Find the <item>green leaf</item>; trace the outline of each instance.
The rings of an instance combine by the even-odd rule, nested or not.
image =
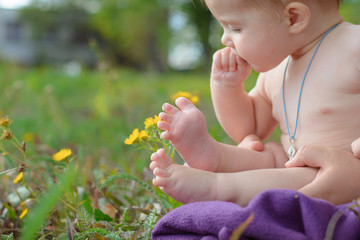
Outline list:
[[[108,215],[104,213],[99,209],[96,208],[94,211],[94,217],[96,221],[100,221],[113,222],[113,219]]]
[[[60,178],[58,183],[56,187],[54,186],[48,186],[49,191],[41,197],[37,205],[33,208],[25,219],[24,226],[22,232],[21,238],[19,239],[26,240],[35,239],[36,234],[38,230],[42,227],[47,217],[51,211],[56,205],[61,197],[64,195],[65,191],[69,189],[72,185],[77,175],[77,170],[74,166],[69,166],[68,170],[65,175]]]
[[[4,202],[4,206],[7,208],[9,216],[12,220],[16,221],[16,215],[15,211],[9,204],[5,203]]]
[[[14,238],[13,233],[12,233],[8,235],[3,234],[2,236],[1,234],[1,240],[14,240]]]
[[[84,192],[80,198],[81,202],[81,206],[91,215],[93,213],[93,209],[91,205],[91,201],[87,193],[85,191],[85,194]]]

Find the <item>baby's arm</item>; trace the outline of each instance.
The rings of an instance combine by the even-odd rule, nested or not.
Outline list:
[[[249,95],[244,88],[244,82],[250,74],[251,70],[250,66],[244,60],[232,53],[230,48],[225,48],[218,51],[214,54],[211,76],[211,93],[215,112],[220,123],[230,137],[237,142],[241,142],[243,138],[251,134],[259,135],[262,138],[266,137],[276,124],[272,118],[271,107],[259,93],[260,91],[253,91]],[[259,81],[256,88],[262,85],[262,81]],[[269,125],[264,123],[270,123],[270,127]]]

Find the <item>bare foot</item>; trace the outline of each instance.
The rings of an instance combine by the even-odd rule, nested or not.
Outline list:
[[[211,172],[204,171],[176,164],[166,155],[164,150],[161,149],[152,154],[150,167],[153,171],[155,177],[153,180],[153,185],[160,187],[161,190],[176,200],[183,203],[187,203],[199,201],[213,200],[216,199],[216,174]]]
[[[179,108],[167,103],[163,104],[163,109],[165,112],[160,113],[159,116],[162,121],[158,121],[158,127],[163,130],[166,130],[160,135],[164,139],[169,140],[184,160],[190,167],[210,171],[216,171],[218,162],[217,142],[210,136],[207,129],[206,120],[202,112],[198,109],[186,98],[180,97],[175,102]]]

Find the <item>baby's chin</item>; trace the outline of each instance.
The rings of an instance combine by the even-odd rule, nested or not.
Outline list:
[[[254,71],[259,72],[257,73],[262,73],[267,72],[273,69],[279,65],[269,65],[263,66],[265,65],[259,65],[248,62],[248,63]]]
[[[253,70],[259,73],[267,72],[272,69],[274,68],[272,67],[268,67],[260,66],[249,63],[249,64]]]

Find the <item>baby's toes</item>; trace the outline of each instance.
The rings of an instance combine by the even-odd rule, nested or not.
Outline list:
[[[169,183],[168,178],[160,177],[156,176],[158,177],[156,177],[152,180],[153,184],[154,185],[160,187],[163,192],[164,190],[162,188],[166,187],[164,188],[168,187]]]
[[[170,123],[173,121],[173,117],[166,113],[162,112],[160,114],[159,112],[159,117],[161,121],[164,121]]]
[[[172,164],[174,164],[173,160],[166,154],[164,149],[159,149],[157,152],[161,159],[162,166],[167,167],[171,165]]]
[[[165,131],[163,132],[162,132],[160,136],[162,139],[169,140],[171,139],[171,135],[170,132],[166,131]]]
[[[164,105],[163,103],[162,110],[171,115],[174,115],[180,111],[179,109],[172,105],[168,103],[165,103]]]
[[[152,161],[149,166],[150,169],[153,170],[158,167],[159,167],[159,165],[156,161]]]
[[[158,151],[152,154],[150,158],[152,162],[153,161],[156,162],[160,168],[166,168],[173,163],[170,157],[167,156],[164,150],[165,149],[159,149]]]
[[[157,177],[162,177],[167,178],[165,177],[170,177],[171,173],[166,169],[160,168],[161,167],[157,167],[153,170],[153,174]]]
[[[164,130],[170,131],[171,127],[171,126],[168,122],[158,121],[157,125],[159,129]]]
[[[194,104],[188,99],[184,97],[180,97],[175,100],[176,105],[182,110],[189,110],[193,108],[196,108]]]

